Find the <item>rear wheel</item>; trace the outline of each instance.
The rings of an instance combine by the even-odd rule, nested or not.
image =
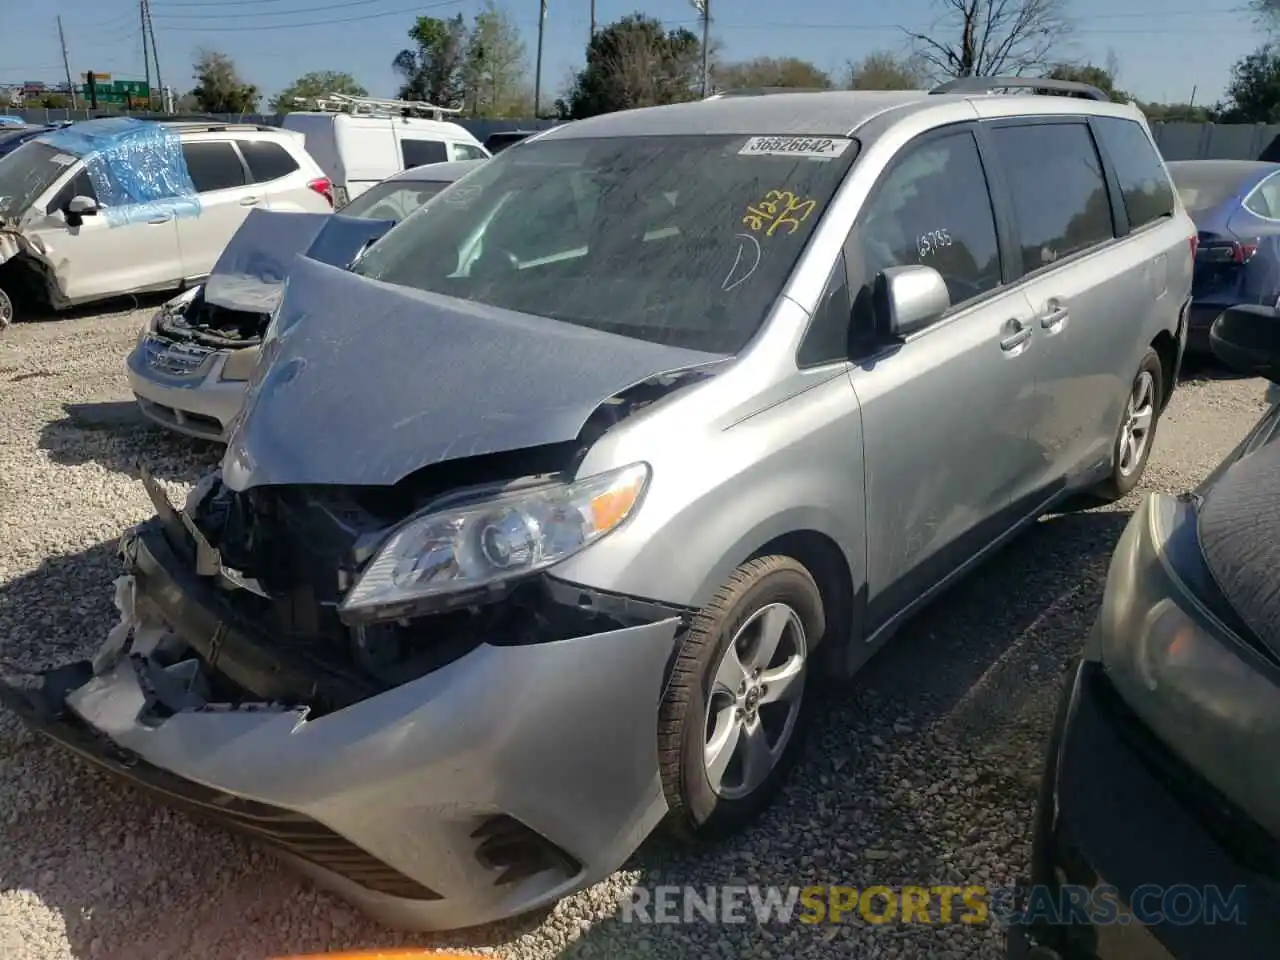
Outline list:
[[[1132,382],[1114,445],[1112,475],[1096,489],[1097,495],[1107,501],[1117,500],[1131,492],[1139,483],[1145,470],[1151,451],[1162,405],[1162,366],[1158,355],[1154,349],[1148,349]]]
[[[695,619],[682,644],[660,715],[658,756],[673,829],[687,838],[709,839],[734,833],[754,818],[772,799],[799,755],[809,703],[805,691],[813,648],[825,629],[821,593],[807,569],[791,557],[771,556],[744,563]]]

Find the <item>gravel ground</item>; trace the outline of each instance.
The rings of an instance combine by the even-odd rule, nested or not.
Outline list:
[[[732,843],[694,856],[652,840],[619,875],[537,917],[447,938],[408,937],[381,930],[248,844],[170,811],[26,734],[11,714],[0,711],[0,956],[13,960],[204,958],[257,960],[286,954],[402,944],[465,945],[509,957],[998,957],[1004,938],[993,927],[687,925],[659,929],[620,922],[617,902],[631,884],[1013,884],[1024,875],[1041,757],[1062,671],[1095,613],[1109,552],[1133,502],[1113,508],[1048,518],[906,629],[839,700],[824,706],[804,764],[776,807],[759,826]],[[140,457],[178,493],[218,459],[215,449],[148,430],[130,412],[121,364],[146,311],[133,311],[13,327],[0,342],[0,668],[32,668],[91,653],[114,621],[110,585],[118,570],[112,547],[121,530],[151,514],[134,466]],[[1194,484],[1233,446],[1263,410],[1260,381],[1194,378],[1182,384],[1160,429],[1147,487],[1175,492]]]

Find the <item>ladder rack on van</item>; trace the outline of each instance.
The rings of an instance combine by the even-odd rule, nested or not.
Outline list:
[[[306,103],[319,112],[345,113],[350,115],[420,117],[428,119],[441,120],[447,115],[456,115],[462,113],[461,109],[441,107],[426,102],[376,98],[333,93],[325,97],[320,97],[309,100],[298,98],[298,103]]]

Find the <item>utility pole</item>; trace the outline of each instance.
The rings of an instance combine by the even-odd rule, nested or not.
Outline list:
[[[543,48],[545,21],[547,16],[547,0],[540,0],[540,9],[535,74],[535,119],[540,118],[541,114],[540,104]]]
[[[160,64],[154,31],[154,27],[149,0],[141,0],[143,7],[143,15],[145,20],[146,32],[149,36],[151,53],[154,63],[155,71],[154,71],[156,86],[163,91],[164,87],[161,77]]]
[[[706,98],[710,92],[709,51],[710,0],[699,0],[702,16],[702,98]]]
[[[590,39],[594,39],[596,32],[596,0],[590,0]]]
[[[139,0],[140,21],[142,37],[142,51],[144,62],[144,81],[149,92],[150,91],[151,69],[151,63],[149,53],[149,43],[147,29],[147,9],[146,0]],[[152,107],[150,95],[148,92],[148,111]]]
[[[78,103],[70,69],[69,68],[69,60],[61,16],[57,16],[57,24],[66,81],[68,86],[68,91],[73,109],[77,108]]]

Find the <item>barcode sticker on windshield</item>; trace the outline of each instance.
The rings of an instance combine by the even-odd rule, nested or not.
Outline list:
[[[50,158],[50,162],[65,167],[73,164],[77,161],[74,156],[66,154],[57,154]]]
[[[853,142],[849,139],[836,137],[758,136],[750,138],[744,146],[738,151],[739,155],[791,156],[809,158],[835,158],[841,156]]]

